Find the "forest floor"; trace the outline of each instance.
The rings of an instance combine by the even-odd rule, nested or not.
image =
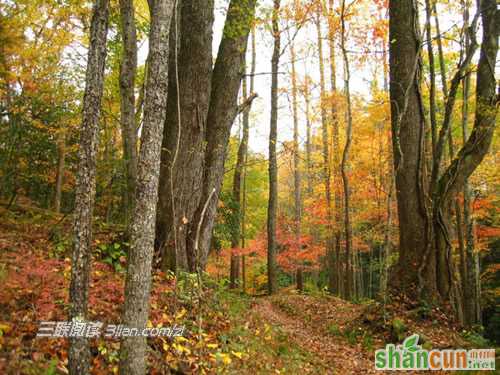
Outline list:
[[[151,374],[188,374],[192,373],[223,374],[374,374],[374,350],[418,332],[425,345],[435,348],[468,347],[474,344],[448,320],[447,314],[437,309],[408,308],[408,304],[396,301],[389,305],[372,302],[355,304],[327,295],[304,295],[288,289],[275,296],[250,296],[230,291],[207,277],[202,288],[198,287],[196,278],[186,274],[178,280],[157,271],[154,275],[151,302],[150,326],[186,325],[184,337],[149,339]],[[68,219],[47,211],[18,206],[9,210],[0,209],[0,374],[67,374],[67,338],[36,338],[40,321],[66,321],[69,307],[68,292],[70,273],[70,248],[71,224]],[[100,224],[95,231],[95,235],[89,310],[90,320],[118,324],[123,300],[124,258],[116,228]],[[91,340],[93,374],[113,374],[118,372],[118,340],[101,337]]]

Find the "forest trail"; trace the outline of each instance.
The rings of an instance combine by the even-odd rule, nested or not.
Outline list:
[[[349,345],[345,339],[331,335],[325,335],[320,326],[313,320],[308,322],[301,318],[292,316],[283,311],[280,307],[276,306],[270,298],[266,297],[262,298],[258,298],[253,306],[254,312],[266,321],[281,328],[285,333],[289,335],[291,340],[305,351],[310,352],[327,371],[332,374],[380,374],[381,372],[374,369],[372,359],[368,358],[367,354],[361,351],[360,348]]]

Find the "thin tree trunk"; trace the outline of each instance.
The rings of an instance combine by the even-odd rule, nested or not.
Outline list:
[[[340,165],[341,161],[340,152],[340,143],[339,128],[338,111],[336,103],[336,76],[335,53],[335,42],[334,37],[335,33],[334,24],[334,4],[333,0],[329,0],[329,33],[330,63],[330,72],[332,93],[334,97],[331,106],[333,149],[332,147],[333,165],[333,174],[334,186],[333,190],[335,206],[334,243],[335,251],[335,258],[334,267],[330,272],[330,289],[333,293],[340,294],[341,292],[343,283],[341,258],[341,232],[342,210],[341,180]]]
[[[123,157],[126,173],[126,191],[124,195],[126,220],[127,226],[133,210],[135,194],[135,187],[137,172],[137,128],[135,114],[135,79],[137,67],[137,42],[133,0],[120,0],[121,31],[123,43],[122,55],[120,69],[120,120],[122,132],[123,152]]]
[[[82,123],[80,133],[80,148],[78,152],[79,161],[75,197],[75,208],[73,232],[73,247],[70,290],[70,299],[71,305],[70,316],[73,321],[86,321],[88,312],[88,297],[91,261],[92,225],[92,219],[95,195],[96,156],[98,143],[99,123],[103,91],[107,33],[108,29],[109,5],[108,0],[96,0],[94,5],[90,31],[90,42],[87,65],[85,91],[83,105]],[[71,338],[68,356],[69,372],[73,375],[88,374],[90,370],[90,353],[88,340],[84,338]]]
[[[322,130],[321,134],[322,138],[323,176],[323,182],[325,186],[326,210],[327,231],[326,246],[327,267],[330,275],[332,272],[333,246],[332,235],[333,237],[332,222],[331,182],[331,179],[328,133],[328,123],[325,99],[326,95],[325,80],[324,58],[323,53],[323,39],[321,27],[321,17],[323,13],[322,4],[318,3],[315,23],[317,32],[318,56],[319,62],[320,84],[320,106]]]
[[[301,244],[301,231],[302,211],[301,182],[299,146],[298,112],[297,91],[296,61],[295,47],[292,40],[290,44],[291,66],[292,100],[293,132],[293,162],[294,184],[294,203],[295,239],[298,251],[302,251]],[[302,291],[302,265],[298,263],[297,278],[297,284],[298,290]],[[300,286],[299,283],[299,274],[300,276]]]
[[[312,152],[311,131],[310,104],[310,100],[309,83],[310,79],[307,73],[307,66],[306,69],[306,74],[304,80],[304,90],[303,94],[305,103],[306,131],[306,162],[307,184],[307,192],[310,198],[313,192],[312,182],[312,161],[311,156]]]
[[[269,147],[269,195],[267,225],[268,246],[267,255],[268,287],[268,294],[274,294],[277,290],[277,277],[276,254],[276,226],[278,199],[278,173],[276,149],[277,139],[278,101],[278,72],[280,53],[280,37],[279,22],[280,0],[273,0],[272,30],[274,42],[273,53],[271,63],[272,78],[271,89],[271,109],[270,124]]]
[[[471,210],[471,203],[472,199],[468,179],[465,179],[463,188],[464,206],[465,248],[465,255],[464,268],[462,268],[462,276],[464,299],[464,311],[465,325],[471,327],[476,324],[480,323],[480,312],[478,286],[477,280],[479,279],[477,266],[478,260],[478,255],[474,251],[474,225]],[[463,144],[467,143],[468,135],[469,107],[470,83],[470,73],[468,73],[463,80],[463,95],[462,118],[462,128]],[[468,27],[469,19],[469,11],[467,6],[464,2],[464,31]],[[466,50],[470,42],[466,32],[464,36]]]
[[[434,55],[432,41],[433,41],[431,29],[431,18],[432,10],[430,0],[425,0],[426,19],[426,23],[425,27],[426,29],[427,47],[429,63],[430,84],[429,91],[429,107],[431,128],[432,150],[432,154],[434,154],[436,146],[437,138],[437,125],[436,114],[437,110],[436,103],[436,93],[435,70]]]
[[[64,181],[65,166],[66,148],[65,142],[66,142],[64,133],[59,134],[58,147],[58,159],[56,179],[56,183],[54,199],[54,208],[55,212],[60,213],[61,204],[62,188]]]
[[[145,328],[148,320],[151,283],[152,262],[154,250],[155,226],[163,128],[166,114],[168,80],[169,40],[170,23],[173,11],[174,0],[149,0],[151,23],[149,38],[149,72],[146,82],[144,110],[144,121],[138,165],[138,173],[136,187],[136,202],[131,223],[131,236],[127,267],[127,274],[125,284],[125,298],[122,322],[127,327]],[[147,347],[146,337],[126,337],[122,339],[120,353],[120,373],[126,375],[137,375],[146,373]]]
[[[350,190],[348,173],[347,171],[349,155],[352,139],[352,116],[350,90],[350,80],[349,61],[345,44],[346,40],[345,15],[345,0],[342,0],[341,21],[341,46],[344,64],[344,87],[347,104],[347,111],[346,116],[347,120],[346,129],[346,143],[343,152],[341,165],[341,169],[344,191],[344,220],[346,244],[346,264],[345,268],[346,284],[346,290],[345,297],[349,299],[353,298],[356,294],[354,287],[355,280],[354,267],[352,260],[351,252],[354,252],[352,236],[352,227],[350,213]]]

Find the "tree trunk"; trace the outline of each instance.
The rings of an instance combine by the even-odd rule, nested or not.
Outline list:
[[[93,10],[90,33],[90,42],[87,65],[85,91],[83,105],[82,123],[80,133],[80,148],[78,152],[79,161],[75,197],[75,208],[73,232],[73,247],[70,290],[70,297],[71,307],[70,316],[72,320],[83,321],[87,319],[88,307],[88,296],[91,261],[92,221],[95,193],[96,156],[98,143],[99,123],[103,91],[107,33],[108,29],[109,5],[108,0],[96,0]],[[72,338],[70,344],[68,356],[70,374],[88,374],[90,370],[90,357],[89,344],[87,338]]]
[[[356,279],[355,274],[355,265],[357,269],[357,264],[353,264],[352,260],[356,258],[353,253],[352,227],[350,213],[350,193],[349,178],[347,170],[349,154],[352,140],[352,116],[350,90],[350,79],[349,62],[345,42],[346,37],[345,18],[345,0],[343,0],[341,14],[341,46],[344,64],[344,87],[347,105],[346,141],[342,156],[341,169],[344,191],[344,220],[346,244],[346,256],[345,275],[346,279],[345,292],[345,298],[350,299],[356,296],[357,292],[354,287]]]
[[[56,183],[54,199],[54,208],[55,212],[59,213],[60,211],[61,204],[62,188],[64,181],[65,166],[66,148],[65,142],[66,142],[64,133],[59,134],[58,149],[58,158],[56,179]]]
[[[161,254],[162,270],[188,270],[188,264],[186,252],[188,237],[194,237],[189,225],[194,221],[193,217],[200,201],[203,165],[204,143],[207,125],[207,118],[210,96],[212,68],[212,31],[214,19],[214,0],[179,0],[178,16],[172,26],[170,42],[169,81],[167,104],[167,114],[163,137],[156,238],[155,247]]]
[[[424,120],[419,98],[418,74],[420,46],[416,5],[414,0],[389,0],[389,14],[390,90],[392,139],[393,146],[396,192],[399,222],[399,260],[394,273],[391,277],[391,287],[416,298],[420,279],[428,286],[427,290],[432,296],[436,296],[435,254],[431,251],[425,251],[429,236],[427,222],[428,213],[423,200],[424,191],[422,179],[424,165],[423,140]],[[414,272],[408,270],[419,270]]]
[[[151,271],[154,249],[155,227],[163,127],[165,122],[168,85],[169,33],[174,1],[170,0],[149,0],[151,23],[149,38],[149,72],[146,82],[144,110],[144,120],[141,141],[136,188],[136,202],[131,223],[131,236],[127,267],[127,274],[125,284],[125,298],[122,322],[127,327],[145,328],[148,320],[151,283]],[[120,354],[120,373],[128,375],[137,375],[146,373],[147,342],[145,337],[127,337],[122,339]]]
[[[122,132],[123,152],[123,156],[126,172],[126,191],[124,195],[127,226],[133,210],[135,194],[135,187],[137,172],[137,128],[135,114],[135,81],[137,66],[137,42],[133,0],[120,0],[121,29],[123,44],[122,56],[120,70],[120,120]]]
[[[203,175],[201,199],[194,216],[194,220],[189,223],[189,232],[197,233],[199,225],[199,251],[196,251],[192,235],[187,237],[187,254],[188,266],[191,271],[204,268],[209,253],[219,196],[222,185],[224,172],[224,164],[227,154],[231,128],[239,110],[237,100],[241,82],[245,69],[245,58],[248,38],[254,19],[256,0],[232,0],[229,6],[222,38],[212,76],[212,89],[207,119],[206,148]],[[249,97],[241,109],[245,110],[255,96]]]
[[[341,258],[341,228],[340,224],[342,220],[342,207],[340,161],[340,144],[339,127],[338,112],[335,95],[337,91],[336,86],[335,46],[334,4],[333,0],[329,0],[329,33],[330,63],[330,70],[332,94],[334,95],[331,106],[332,136],[333,148],[332,146],[333,166],[334,193],[335,211],[334,238],[335,256],[334,267],[329,273],[329,288],[333,293],[340,294],[342,290],[343,283]]]
[[[279,22],[280,0],[273,0],[274,5],[272,19],[272,29],[274,42],[273,53],[271,63],[272,78],[271,89],[271,108],[270,125],[269,148],[269,195],[267,225],[268,246],[267,255],[268,287],[268,293],[273,294],[277,292],[277,288],[276,243],[276,226],[278,199],[278,180],[277,182],[278,173],[276,149],[277,137],[278,101],[278,72],[280,53],[280,37]]]
[[[331,177],[329,152],[328,129],[328,123],[325,100],[326,96],[324,64],[323,47],[323,39],[321,27],[321,17],[323,13],[322,4],[318,2],[315,22],[317,34],[318,53],[320,80],[320,98],[321,126],[323,167],[323,181],[325,186],[326,210],[327,231],[326,246],[326,253],[327,265],[330,280],[331,278],[333,263],[333,244],[332,237],[333,233],[332,226],[332,213],[331,190]]]

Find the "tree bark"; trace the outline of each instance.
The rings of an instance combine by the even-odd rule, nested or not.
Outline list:
[[[87,64],[85,90],[83,104],[82,124],[80,131],[80,147],[78,153],[79,161],[75,197],[75,208],[73,232],[73,247],[70,290],[70,299],[71,305],[70,316],[73,321],[86,321],[88,311],[88,296],[91,261],[92,221],[95,193],[96,156],[98,143],[99,123],[103,91],[109,11],[109,0],[95,0],[90,32],[90,43]],[[70,340],[69,354],[69,374],[88,374],[90,370],[90,353],[88,340],[84,338],[74,338]]]
[[[399,220],[399,257],[395,272],[391,276],[390,285],[395,290],[416,297],[421,279],[428,286],[427,290],[432,296],[436,294],[435,254],[431,251],[425,251],[429,237],[427,221],[428,214],[423,199],[424,191],[422,179],[424,165],[423,150],[423,136],[424,122],[422,108],[420,104],[418,83],[420,43],[418,36],[418,24],[416,4],[415,0],[390,0],[389,5],[389,35],[391,120],[396,194]],[[409,270],[419,270],[414,272]]]
[[[156,238],[155,247],[161,254],[162,270],[188,270],[188,264],[186,252],[188,237],[194,237],[194,233],[190,230],[190,224],[194,221],[193,217],[200,201],[202,180],[204,145],[207,123],[207,117],[210,98],[212,67],[212,31],[214,19],[214,0],[179,0],[177,24],[172,23],[170,42],[169,83],[167,103],[167,114],[163,137]]]
[[[442,175],[437,183],[435,197],[435,219],[439,225],[439,234],[444,240],[442,245],[445,250],[450,248],[446,224],[448,220],[445,210],[447,203],[453,200],[459,190],[463,188],[465,182],[483,160],[489,149],[493,137],[498,109],[498,99],[495,75],[495,65],[498,49],[498,39],[500,31],[500,24],[498,20],[498,12],[495,0],[483,0],[480,4],[480,12],[482,19],[483,37],[479,62],[477,69],[476,100],[476,108],[474,126],[470,136],[451,164]]]
[[[326,250],[327,264],[329,269],[329,277],[331,277],[332,270],[333,248],[333,243],[332,238],[333,234],[332,221],[331,182],[330,159],[329,152],[328,129],[328,122],[325,99],[326,98],[325,75],[323,49],[323,39],[321,27],[321,17],[323,13],[322,3],[318,3],[315,22],[317,34],[318,51],[320,82],[320,100],[321,126],[322,147],[323,167],[322,176],[325,187],[327,231],[326,244]]]
[[[241,82],[245,69],[245,60],[248,38],[253,23],[255,12],[256,0],[232,0],[229,6],[222,38],[212,76],[212,88],[207,119],[206,146],[203,174],[201,198],[193,220],[189,223],[190,233],[196,233],[199,223],[201,223],[200,232],[199,251],[196,250],[192,236],[187,237],[187,257],[189,270],[194,271],[204,268],[208,257],[217,207],[219,194],[222,186],[224,171],[224,164],[227,154],[231,128],[239,110],[237,100]],[[251,104],[252,95],[243,107]]]
[[[135,113],[135,81],[137,66],[137,42],[133,0],[120,0],[121,34],[122,34],[123,46],[120,70],[120,119],[122,135],[123,151],[123,158],[125,166],[126,178],[126,191],[124,195],[126,220],[127,226],[133,210],[135,194],[135,186],[137,174],[137,129]]]
[[[166,113],[168,79],[169,37],[170,24],[173,11],[174,0],[149,0],[151,23],[149,39],[149,72],[146,82],[144,110],[144,122],[142,132],[136,188],[136,202],[131,224],[131,236],[127,267],[127,274],[125,284],[125,299],[122,323],[128,327],[146,328],[149,312],[149,301],[151,285],[151,271],[154,248],[155,229],[162,136]],[[128,375],[137,375],[146,373],[147,342],[145,337],[127,337],[122,339],[120,354],[120,373]]]
[[[267,225],[267,239],[268,243],[267,258],[268,284],[268,292],[270,295],[276,293],[278,288],[277,281],[276,251],[277,246],[276,239],[276,227],[278,195],[278,173],[276,149],[277,137],[278,101],[278,71],[280,55],[280,37],[279,22],[280,0],[273,0],[272,30],[274,42],[271,64],[272,77],[271,90],[271,109],[270,124],[269,147],[269,195]]]
[[[62,188],[64,181],[65,163],[66,151],[65,138],[65,134],[61,133],[59,136],[58,145],[58,160],[56,178],[56,182],[54,200],[54,208],[55,212],[59,213],[61,205]]]
[[[346,254],[345,275],[346,279],[345,292],[345,298],[350,299],[357,296],[357,288],[354,288],[356,279],[355,274],[355,269],[353,264],[354,254],[352,235],[352,226],[350,212],[350,193],[349,178],[347,170],[349,155],[352,139],[352,116],[350,90],[350,79],[349,62],[345,42],[346,37],[345,18],[345,0],[342,0],[341,21],[341,44],[344,66],[344,87],[347,105],[346,141],[342,156],[341,169],[344,191],[344,221],[346,244]]]
[[[330,63],[331,86],[333,95],[331,107],[332,133],[332,138],[333,174],[334,186],[333,190],[335,206],[334,240],[335,254],[335,259],[333,263],[334,268],[332,268],[329,274],[329,288],[333,293],[340,294],[342,289],[343,283],[341,257],[341,228],[340,224],[342,220],[342,212],[341,177],[340,166],[341,162],[338,112],[335,95],[337,91],[336,86],[335,46],[334,13],[334,5],[333,0],[329,0],[329,33]]]

